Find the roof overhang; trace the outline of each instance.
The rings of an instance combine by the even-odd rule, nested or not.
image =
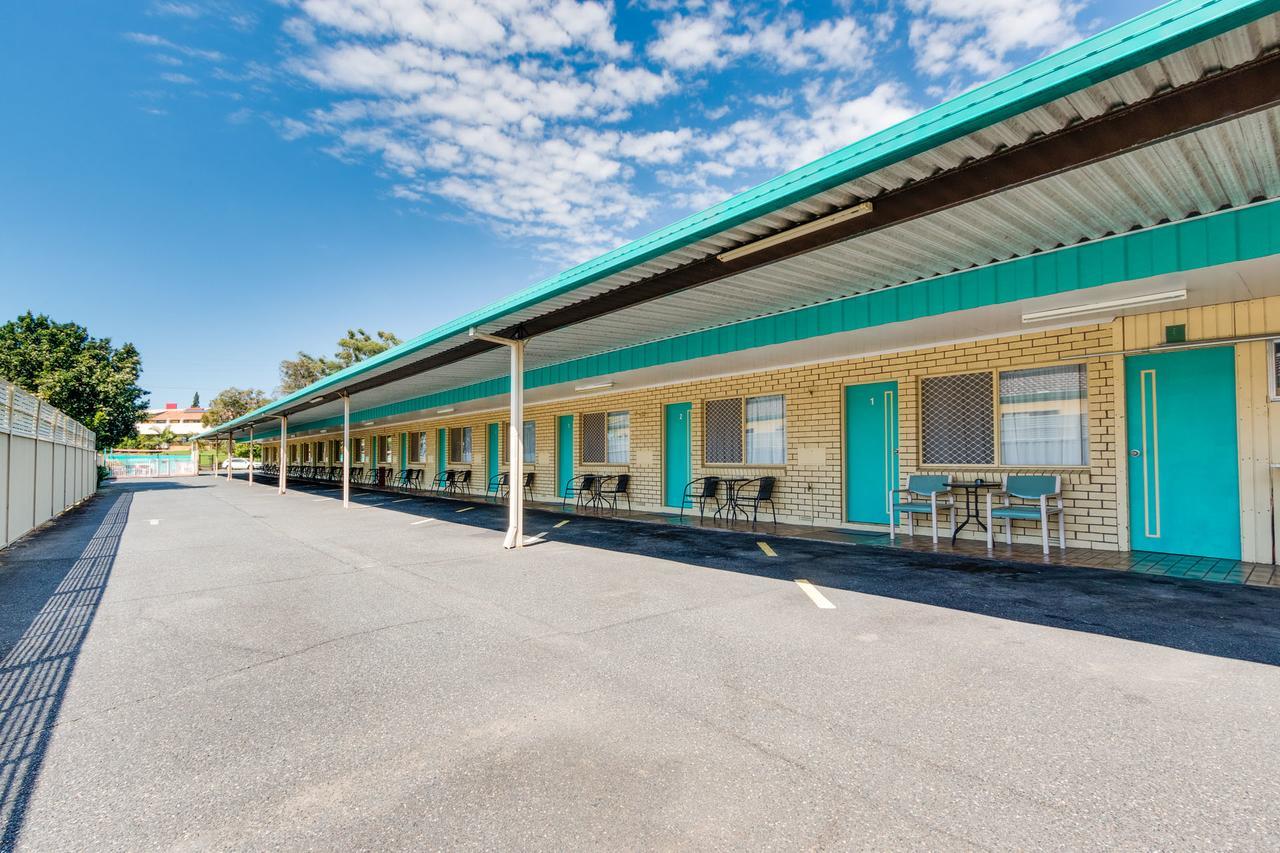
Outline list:
[[[949,268],[916,270],[908,261],[913,237],[963,217],[992,216],[1012,199],[1059,195],[1072,209],[1061,214],[1066,227],[1045,226],[1015,244],[1022,255],[1280,195],[1275,169],[1280,83],[1276,8],[1280,4],[1221,1],[1167,5],[700,214],[351,368],[204,434],[242,429],[285,414],[324,419],[344,394],[363,405],[505,375],[506,359],[491,343],[467,337],[470,327],[506,337],[530,337],[530,367],[841,297],[947,272]],[[1163,157],[1187,158],[1186,138],[1201,146],[1227,146],[1241,174],[1210,191],[1150,193],[1125,211],[1101,198],[1073,198],[1073,182],[1105,180],[1108,164],[1124,164],[1134,183],[1165,181]],[[959,270],[1012,257],[976,238],[956,238],[936,252]],[[877,265],[906,270],[902,276],[858,282],[860,272]],[[841,220],[830,214],[870,202],[870,210]],[[769,244],[745,254],[732,251],[755,240]],[[1176,178],[1192,183],[1204,180],[1190,171]],[[641,252],[641,246],[664,246],[658,254]],[[1128,187],[1115,187],[1115,194],[1140,195]]]

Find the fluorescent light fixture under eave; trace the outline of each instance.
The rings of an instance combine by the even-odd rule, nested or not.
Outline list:
[[[602,382],[600,383],[596,383],[578,386],[574,388],[575,392],[583,392],[595,390],[600,390],[610,388],[614,386],[615,382]]]
[[[1096,302],[1026,313],[1022,314],[1022,323],[1028,323],[1091,314],[1107,313],[1124,309],[1185,300],[1188,292],[1184,289],[1155,293],[1113,300]]]
[[[872,202],[864,202],[857,205],[799,225],[730,250],[721,253],[716,256],[719,261],[726,262],[739,258],[792,239],[872,212],[873,206]]]
[[[324,396],[316,396],[318,397],[311,398],[308,402],[313,404],[321,402],[324,400]]]
[[[455,407],[449,407],[436,410],[436,414],[447,414],[451,413],[455,411]]]

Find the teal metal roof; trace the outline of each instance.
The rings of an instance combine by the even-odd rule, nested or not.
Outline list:
[[[992,125],[1279,11],[1280,0],[1175,0],[945,102],[839,150],[491,304],[442,325],[399,346],[343,370],[272,403],[201,434],[206,438],[324,393],[475,327],[494,323],[515,312],[571,292],[875,171]]]

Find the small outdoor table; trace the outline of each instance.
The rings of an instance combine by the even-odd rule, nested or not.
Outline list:
[[[959,533],[970,521],[974,521],[984,531],[988,530],[979,513],[979,494],[981,490],[988,488],[999,488],[1001,482],[973,481],[951,481],[947,483],[949,488],[965,491],[964,506],[966,514],[960,524],[956,527],[952,537],[952,544],[954,545]]]
[[[726,501],[724,506],[716,510],[717,517],[723,509],[731,523],[735,520],[738,512],[742,512],[745,520],[750,520],[750,514],[737,503],[737,491],[740,486],[749,482],[754,478],[747,477],[738,477],[736,478],[720,478],[720,482],[724,484],[726,491]]]

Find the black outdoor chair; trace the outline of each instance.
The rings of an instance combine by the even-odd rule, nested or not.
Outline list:
[[[722,505],[718,497],[721,479],[715,476],[709,476],[695,479],[686,485],[681,501],[680,516],[683,517],[686,503],[691,507],[696,502],[699,508],[700,519],[705,519],[705,506],[708,500],[714,501],[718,513]]]
[[[535,472],[526,472],[523,479],[524,481],[523,486],[527,500],[532,500],[532,492],[535,479]]]
[[[495,503],[500,501],[506,496],[509,491],[509,484],[510,476],[509,472],[502,472],[490,477],[486,486],[486,499],[491,495]]]
[[[406,489],[419,492],[422,488],[422,480],[423,470],[418,468],[408,470],[404,485]]]
[[[617,513],[619,497],[626,497],[629,513],[631,508],[629,489],[630,474],[625,473],[602,478],[597,488],[597,494],[602,503],[606,503],[610,507],[612,512]]]
[[[777,478],[773,476],[767,476],[746,482],[740,485],[735,492],[734,502],[745,511],[746,507],[750,506],[752,510],[752,528],[755,528],[759,508],[761,503],[767,502],[770,506],[775,528],[777,524],[776,511],[772,497]],[[743,491],[755,485],[755,491],[750,493]]]
[[[434,493],[441,494],[447,491],[449,482],[453,475],[451,470],[446,469],[437,471],[434,475],[429,488]]]
[[[589,504],[595,500],[597,483],[599,479],[598,475],[592,474],[584,474],[572,478],[566,482],[562,498],[562,509],[566,508],[568,501],[572,498],[576,504],[580,505],[585,494]]]
[[[359,466],[350,468],[349,474],[349,482],[352,484],[358,484],[361,480],[363,473],[363,468]]]

